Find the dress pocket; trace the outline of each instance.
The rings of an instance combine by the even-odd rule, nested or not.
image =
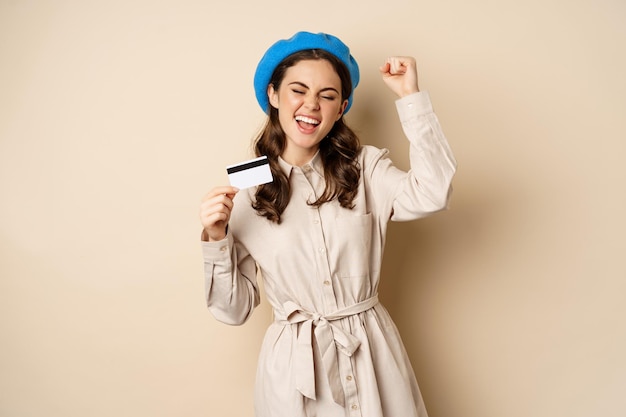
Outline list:
[[[351,278],[368,277],[371,254],[372,230],[372,213],[361,215],[352,215],[339,217],[336,219],[337,223],[337,245],[336,273],[339,278]]]

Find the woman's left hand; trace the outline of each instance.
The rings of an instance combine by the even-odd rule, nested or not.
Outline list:
[[[400,97],[403,97],[412,93],[419,92],[416,62],[413,57],[397,56],[387,58],[384,64],[379,68],[383,79],[389,88]]]

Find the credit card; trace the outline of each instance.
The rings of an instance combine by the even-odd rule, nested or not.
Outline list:
[[[267,183],[274,181],[273,180],[267,156],[262,156],[257,158],[231,165],[226,167],[229,180],[231,186],[241,189],[247,188]]]

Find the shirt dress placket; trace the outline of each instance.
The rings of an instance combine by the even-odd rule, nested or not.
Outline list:
[[[324,230],[325,225],[322,210],[331,208],[327,205],[320,207],[310,206],[312,230],[311,237],[318,252],[317,256],[318,262],[319,280],[324,308],[321,317],[331,315],[339,310],[331,274],[331,270]],[[346,354],[335,347],[333,342],[333,347],[336,351],[336,363],[338,375],[335,376],[339,381],[329,381],[332,393],[334,385],[340,387],[343,392],[339,394],[335,394],[336,402],[348,409],[351,417],[361,417],[361,407],[358,395],[356,378],[354,374],[354,366],[351,355]],[[310,164],[306,164],[302,168],[294,167],[292,173],[296,175],[296,180],[303,188],[303,197],[309,202],[313,202],[323,193],[325,185],[322,173],[317,172]],[[349,332],[340,320],[333,321],[333,325],[341,327],[345,333]],[[332,373],[336,370],[325,369],[326,374]]]

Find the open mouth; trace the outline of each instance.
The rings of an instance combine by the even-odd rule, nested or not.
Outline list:
[[[295,117],[295,121],[296,121],[300,128],[306,131],[311,131],[315,129],[321,122],[318,120],[308,117],[299,115]]]

